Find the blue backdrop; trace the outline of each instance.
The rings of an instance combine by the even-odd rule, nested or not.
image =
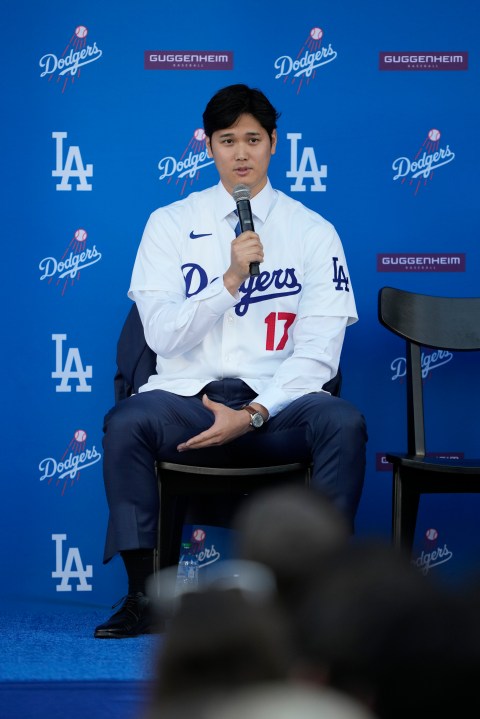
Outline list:
[[[357,521],[358,535],[390,535],[391,473],[383,454],[404,447],[404,347],[377,322],[377,292],[385,284],[428,293],[458,296],[478,294],[479,258],[476,149],[479,126],[479,51],[480,9],[473,1],[327,2],[309,0],[286,7],[246,0],[230,8],[219,2],[62,2],[47,3],[2,3],[2,90],[4,277],[4,402],[2,442],[3,497],[0,522],[3,575],[11,578],[5,592],[26,597],[109,603],[124,590],[122,565],[115,561],[104,567],[101,562],[107,512],[101,472],[103,415],[112,404],[116,341],[130,304],[126,295],[134,258],[148,214],[156,208],[218,181],[214,167],[206,157],[201,115],[207,100],[222,86],[239,81],[262,88],[280,111],[279,146],[271,166],[272,183],[335,223],[344,244],[361,320],[348,331],[343,354],[344,396],[364,410],[369,428],[367,479]],[[472,357],[425,352],[425,387],[434,426],[429,451],[478,455],[479,372]],[[477,566],[480,543],[477,497],[438,497],[422,499],[415,558],[426,570],[458,575]],[[454,423],[445,407],[448,399],[460,405],[460,421]]]

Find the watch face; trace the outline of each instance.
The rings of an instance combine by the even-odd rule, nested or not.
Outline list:
[[[258,412],[253,415],[252,414],[251,423],[254,428],[259,428],[264,424],[264,420],[262,415]]]

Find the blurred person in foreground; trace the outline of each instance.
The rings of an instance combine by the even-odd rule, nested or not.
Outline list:
[[[142,719],[181,719],[192,714],[198,719],[278,719],[290,717],[298,719],[373,719],[366,707],[352,698],[324,687],[315,687],[292,678],[292,647],[291,626],[282,606],[278,604],[274,585],[264,580],[265,570],[258,565],[258,571],[249,570],[250,580],[242,582],[242,589],[230,585],[234,580],[226,576],[195,592],[187,592],[178,598],[168,624],[164,640],[159,646],[148,707]],[[165,587],[168,570],[159,579],[159,586]],[[241,561],[234,566],[245,566]]]
[[[187,716],[191,711],[197,717],[213,703],[234,691],[260,683],[275,684],[288,680],[291,657],[290,631],[283,614],[275,604],[274,595],[264,596],[254,590],[243,591],[235,587],[213,586],[196,591],[183,593],[176,601],[175,609],[171,612],[163,642],[159,646],[148,718]],[[158,577],[160,587],[168,574],[168,570]]]
[[[480,663],[479,621],[463,593],[421,573],[406,557],[382,540],[358,540],[333,552],[317,578],[297,603],[292,621],[295,641],[293,675],[315,686],[327,686],[359,701],[381,719],[404,719],[408,717],[446,717],[480,716],[480,696],[478,690]]]
[[[269,568],[274,574],[279,599],[289,615],[310,582],[316,581],[321,574],[322,567],[332,552],[346,545],[351,537],[349,525],[344,515],[320,492],[313,493],[307,486],[296,484],[287,484],[259,491],[245,499],[234,516],[233,524],[236,540],[236,552],[240,559],[259,563]]]

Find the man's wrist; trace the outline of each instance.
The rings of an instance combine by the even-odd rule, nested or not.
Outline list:
[[[250,426],[255,429],[260,429],[267,421],[269,417],[268,410],[262,405],[258,403],[254,402],[254,403],[245,404],[240,409],[240,411],[244,410],[249,416]]]
[[[250,402],[248,406],[252,407],[261,414],[264,420],[264,422],[267,422],[269,418],[269,413],[266,407],[256,402]]]

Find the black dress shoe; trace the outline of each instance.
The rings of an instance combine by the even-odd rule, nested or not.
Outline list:
[[[119,610],[115,613],[105,622],[96,627],[94,634],[94,638],[124,638],[135,637],[142,634],[148,634],[154,631],[153,625],[150,599],[141,592],[127,594],[129,595],[121,599],[125,600]],[[117,606],[122,600],[119,601],[113,608]]]

